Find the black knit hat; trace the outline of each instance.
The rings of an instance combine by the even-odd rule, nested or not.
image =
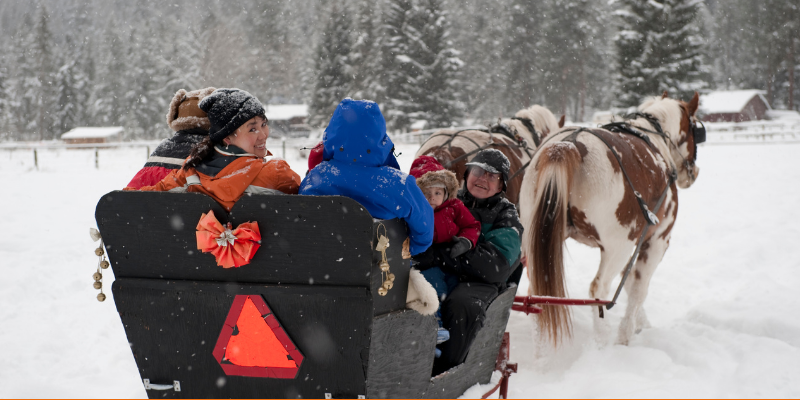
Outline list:
[[[211,94],[203,99],[199,104],[200,109],[207,113],[210,123],[209,135],[212,142],[219,143],[226,137],[233,133],[242,125],[249,120],[257,116],[265,117],[265,111],[263,106],[258,99],[247,92],[239,89],[217,89]]]
[[[466,166],[472,166],[479,167],[490,173],[498,173],[502,175],[503,181],[503,192],[506,188],[510,169],[510,163],[507,157],[500,151],[496,149],[484,149],[477,154],[470,162],[466,163]],[[469,172],[469,168],[465,174],[465,182],[466,180],[466,176]]]

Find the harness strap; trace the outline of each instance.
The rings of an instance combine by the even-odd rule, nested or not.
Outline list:
[[[532,137],[537,148],[541,145],[541,136],[538,131],[536,131],[533,121],[527,118],[514,117],[510,119],[521,121],[529,131]]]
[[[612,300],[606,304],[606,309],[609,310],[615,305],[627,278],[638,256],[645,237],[651,225],[655,225],[648,221],[641,234],[637,245],[628,263],[619,285]],[[658,212],[665,199],[667,192],[676,179],[675,171],[673,169],[673,172],[670,176],[669,182],[667,186],[656,204],[655,212]],[[602,305],[600,311],[602,314]]]
[[[650,224],[658,224],[658,218],[649,209],[646,203],[639,192],[635,188],[626,170],[623,165],[620,157],[616,150],[611,145],[611,144],[598,134],[588,128],[582,127],[573,132],[573,133],[561,141],[569,141],[573,143],[581,132],[588,132],[597,138],[607,146],[614,156],[618,163],[628,184],[632,190],[636,198],[641,211],[646,221]]]
[[[483,145],[479,145],[474,139],[460,134],[467,131],[479,131],[489,133],[499,133],[514,139],[518,146],[524,150],[529,157],[529,161],[508,178],[509,182],[525,170],[530,163],[533,157],[528,146],[521,141],[519,135],[515,137],[503,124],[498,124],[489,129],[473,129],[461,130],[451,133],[437,133],[430,136],[426,141],[434,137],[443,136],[448,136],[449,138],[446,142],[439,146],[439,148],[447,146],[449,151],[452,150],[452,141],[459,136],[472,142],[477,148],[460,156],[442,165],[448,170],[453,165],[464,159],[485,149],[492,146],[499,147],[506,147],[510,148],[513,147],[505,143],[495,143],[491,141]],[[535,142],[539,141],[537,133],[532,127],[532,123],[528,120],[531,127],[531,132]],[[521,118],[514,118],[521,120]]]
[[[645,237],[650,227],[659,223],[659,221],[656,215],[661,207],[671,186],[676,181],[676,168],[672,167],[668,182],[655,207],[655,211],[650,211],[646,203],[639,192],[635,188],[617,152],[608,141],[595,132],[587,128],[581,127],[573,131],[569,136],[565,137],[562,141],[574,143],[580,133],[587,132],[593,135],[606,145],[614,156],[619,165],[628,184],[632,189],[640,208],[646,222],[639,239],[636,247],[628,263],[620,283],[612,300],[606,304],[606,309],[609,310],[615,305],[627,278],[638,256]],[[633,129],[628,124],[622,132],[631,134],[640,138],[646,142],[656,153],[660,154],[645,135]]]

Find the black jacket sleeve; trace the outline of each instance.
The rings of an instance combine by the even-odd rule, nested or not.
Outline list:
[[[445,272],[459,276],[461,282],[479,282],[495,284],[505,283],[513,271],[506,259],[490,242],[479,241],[477,245],[459,257],[454,258],[450,257],[450,251],[451,243],[436,244],[430,247],[425,262],[425,266],[419,267],[426,269],[437,265]]]

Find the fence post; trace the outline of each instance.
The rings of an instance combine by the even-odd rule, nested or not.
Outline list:
[[[33,150],[34,160],[36,170],[39,170],[38,163],[38,156],[37,149],[34,148]]]
[[[146,150],[147,152],[146,156],[146,160],[149,159],[149,155],[151,154],[150,150],[150,146],[148,146],[150,145],[146,146]]]
[[[285,161],[286,157],[286,140],[285,136],[283,137],[282,138],[282,157]]]
[[[96,169],[99,169],[99,149],[97,148],[95,148],[95,165]]]

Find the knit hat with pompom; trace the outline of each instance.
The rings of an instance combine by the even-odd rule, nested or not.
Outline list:
[[[260,116],[266,119],[264,107],[256,97],[245,91],[233,88],[235,89],[217,89],[210,95],[204,98],[199,104],[200,109],[207,113],[210,123],[210,128],[209,135],[212,142],[217,143],[222,142],[224,138],[232,134],[241,126],[246,122],[255,117]]]

